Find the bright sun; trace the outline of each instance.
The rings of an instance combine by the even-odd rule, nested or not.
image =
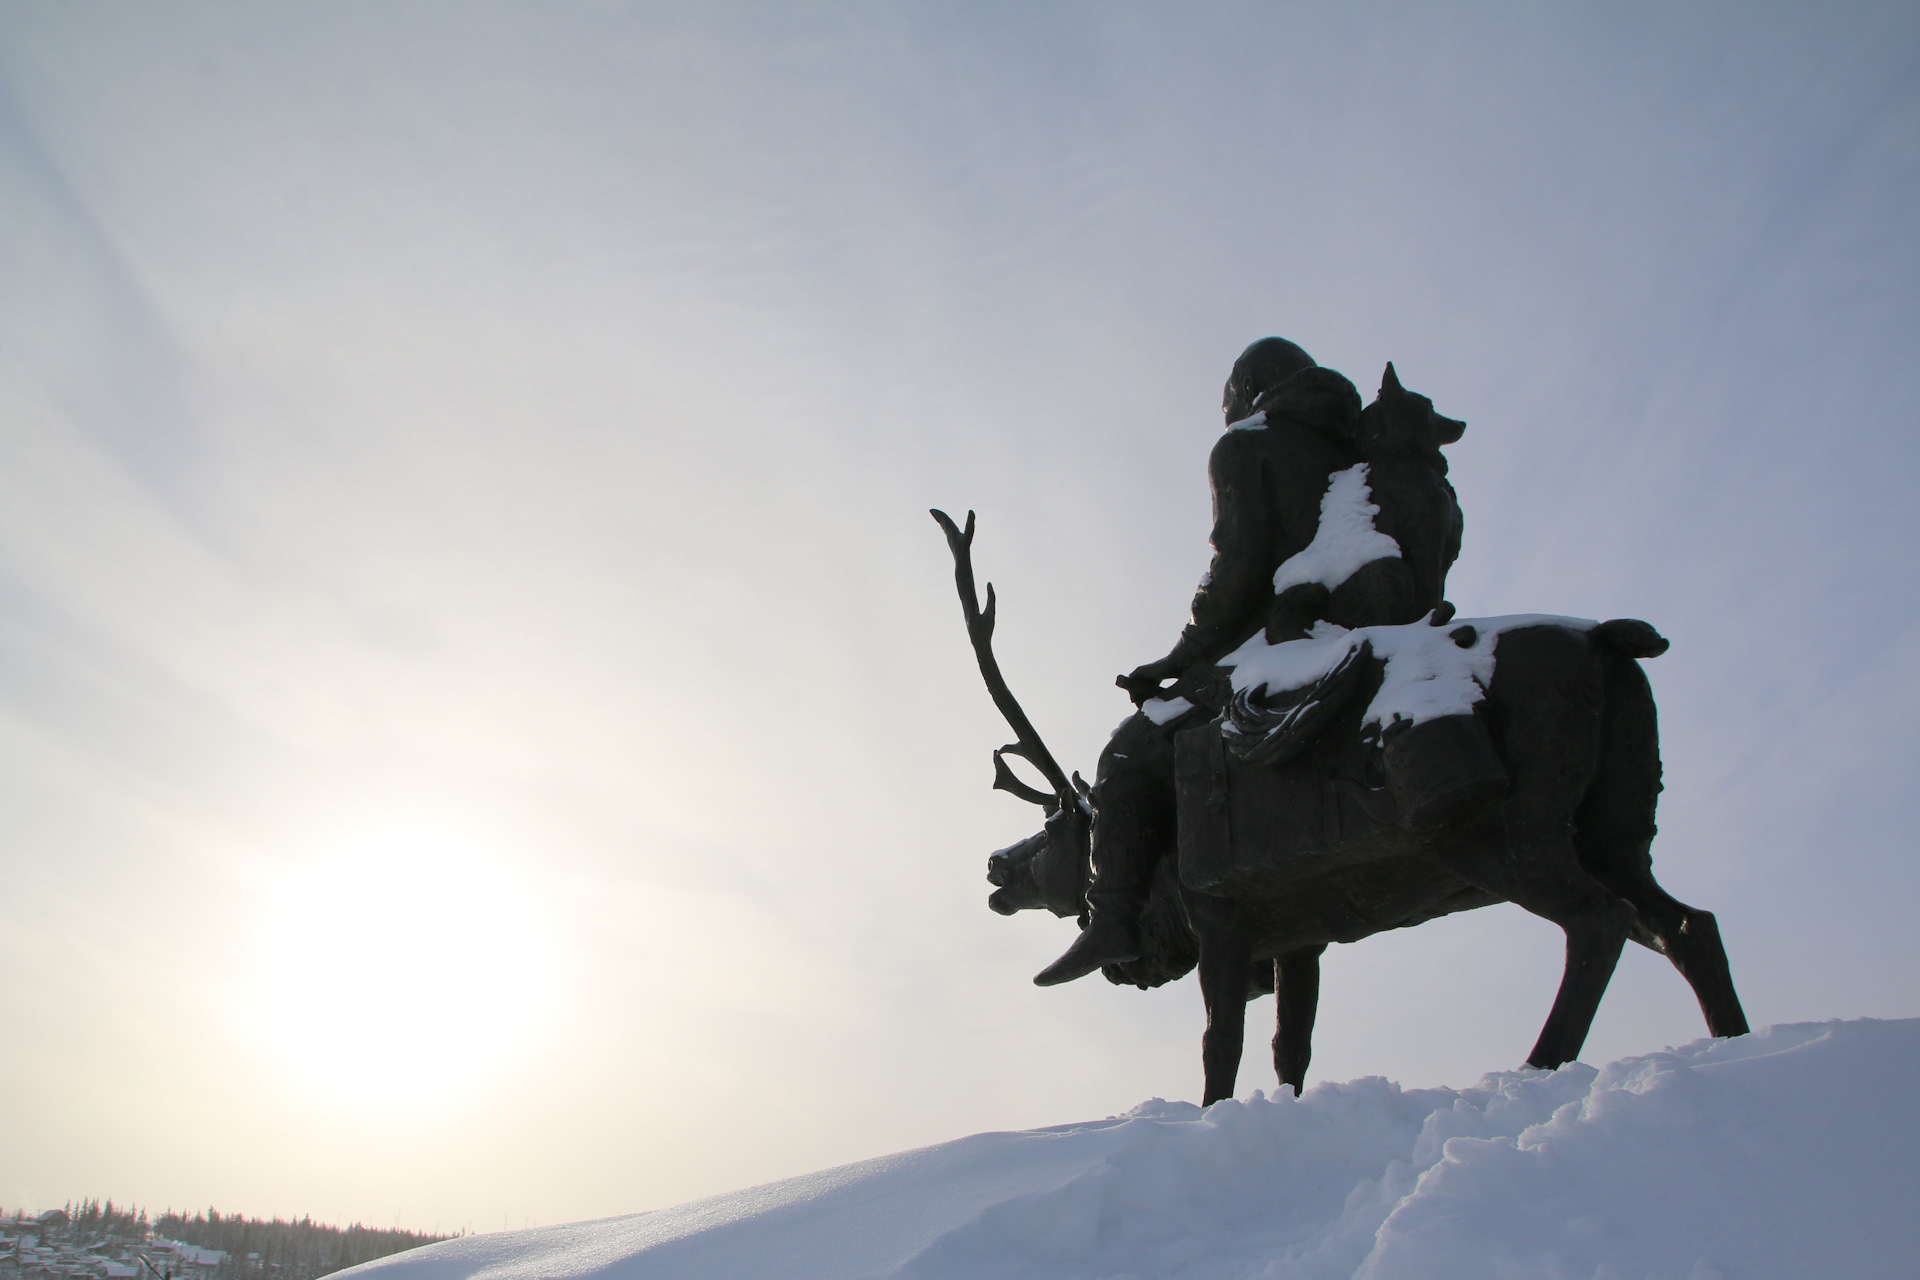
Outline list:
[[[320,1094],[345,1105],[415,1107],[452,1101],[525,1046],[550,998],[553,944],[529,885],[502,863],[439,831],[390,829],[352,841],[274,881],[262,946],[260,1005],[270,1037],[299,1075]]]

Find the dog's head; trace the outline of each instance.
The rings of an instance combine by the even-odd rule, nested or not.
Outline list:
[[[1462,437],[1466,425],[1464,421],[1437,414],[1429,397],[1404,389],[1390,361],[1386,367],[1378,397],[1362,413],[1362,446],[1368,456],[1376,458],[1393,455],[1414,455],[1439,464],[1444,472],[1445,462],[1439,451],[1442,446],[1455,443]]]

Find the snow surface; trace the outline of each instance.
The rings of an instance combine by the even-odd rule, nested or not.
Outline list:
[[[449,1241],[367,1264],[346,1274],[380,1273],[380,1280],[526,1280],[585,1276],[704,1280],[982,1280],[1252,1280],[1784,1280],[1915,1275],[1920,1249],[1920,1019],[1778,1025],[1735,1040],[1707,1040],[1606,1065],[1492,1073],[1474,1087],[1407,1090],[1378,1077],[1200,1107],[1154,1100],[1119,1118],[1024,1132],[983,1134],[650,1213]]]
[[[1270,644],[1259,633],[1219,663],[1232,669],[1231,682],[1235,691],[1258,690],[1263,684],[1276,693],[1302,689],[1327,675],[1362,641],[1371,641],[1375,656],[1385,660],[1381,685],[1362,720],[1362,729],[1405,720],[1408,724],[1469,711],[1482,698],[1494,671],[1498,638],[1505,632],[1541,625],[1558,625],[1586,631],[1599,624],[1589,619],[1532,614],[1455,620],[1439,628],[1424,622],[1346,630],[1322,619],[1305,638]],[[1463,649],[1452,637],[1463,626],[1472,626],[1477,638]]]
[[[1330,591],[1337,588],[1362,567],[1376,560],[1401,558],[1401,548],[1393,538],[1377,530],[1372,520],[1380,511],[1373,501],[1368,483],[1368,464],[1362,463],[1333,474],[1322,500],[1318,525],[1313,542],[1278,566],[1272,583],[1277,596],[1292,586],[1318,582]]]

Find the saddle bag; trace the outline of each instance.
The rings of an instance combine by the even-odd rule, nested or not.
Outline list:
[[[1401,824],[1409,830],[1426,830],[1453,823],[1506,796],[1510,779],[1480,718],[1468,712],[1426,720],[1387,735],[1383,749],[1383,767]]]

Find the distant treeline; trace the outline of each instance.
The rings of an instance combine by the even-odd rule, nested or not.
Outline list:
[[[38,1217],[47,1236],[86,1245],[113,1237],[134,1245],[152,1235],[226,1253],[226,1257],[213,1273],[213,1280],[311,1280],[369,1261],[452,1236],[352,1225],[343,1228],[318,1224],[306,1216],[298,1220],[260,1219],[221,1213],[215,1208],[189,1216],[169,1210],[150,1221],[146,1210],[117,1206],[110,1200],[84,1199]]]
[[[90,1239],[113,1235],[128,1239],[143,1237],[150,1228],[145,1211],[134,1208],[116,1207],[111,1200],[84,1199],[77,1203],[69,1201],[61,1209],[31,1216],[24,1209],[15,1212],[21,1218],[35,1216],[52,1231],[66,1233],[76,1239]]]
[[[451,1237],[353,1224],[345,1228],[316,1224],[308,1216],[295,1221],[257,1219],[223,1214],[212,1208],[190,1217],[169,1211],[153,1221],[153,1229],[159,1236],[210,1249],[225,1251],[228,1255],[215,1273],[215,1280],[250,1280],[255,1277],[272,1277],[276,1280],[310,1280],[381,1257]]]

